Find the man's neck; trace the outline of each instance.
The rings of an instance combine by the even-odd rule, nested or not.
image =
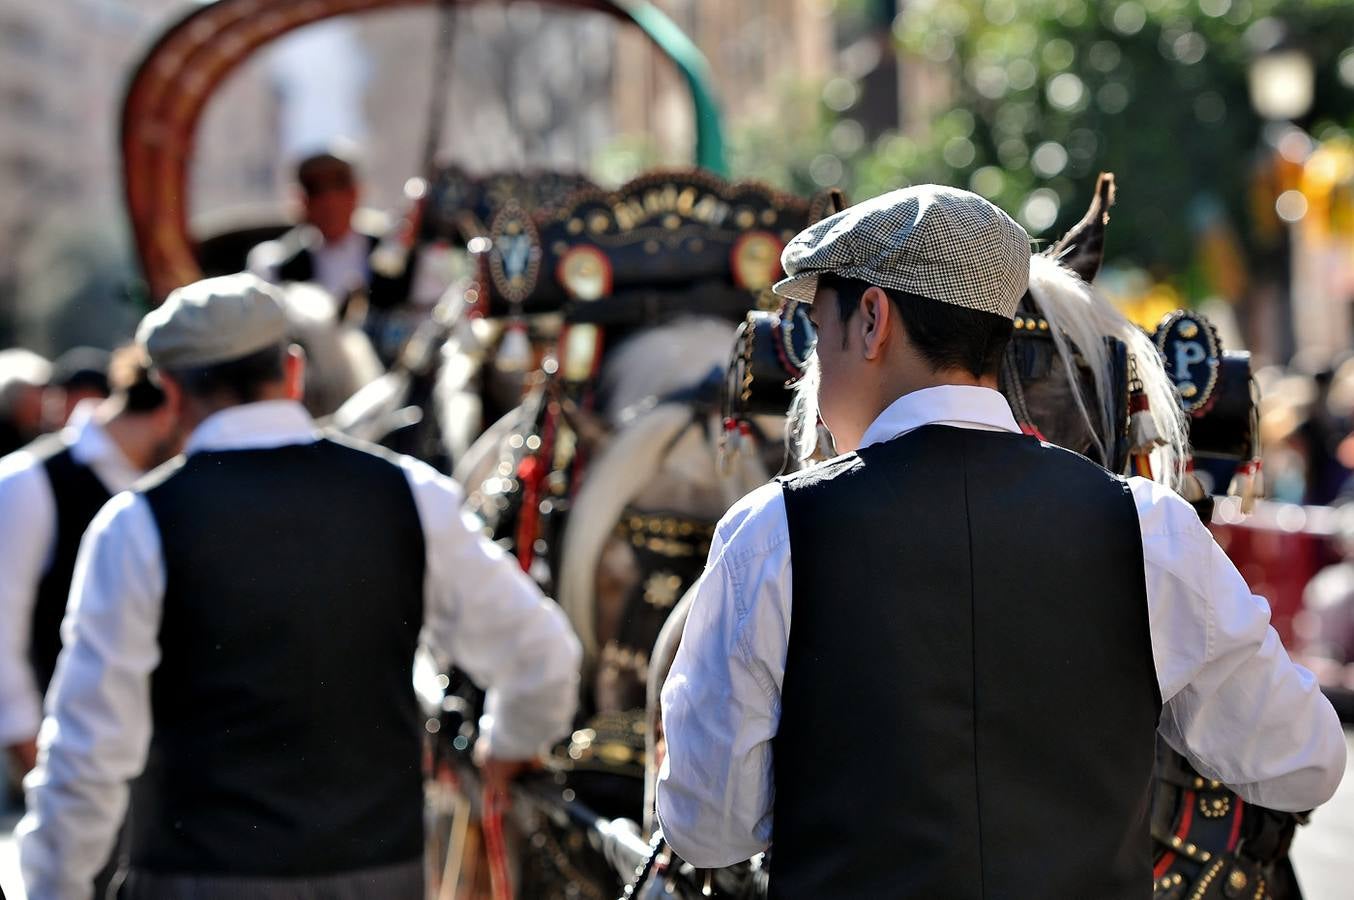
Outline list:
[[[998,381],[996,375],[973,376],[971,372],[960,369],[948,369],[935,372],[924,370],[902,374],[884,385],[877,402],[874,418],[878,418],[889,406],[902,397],[927,389],[948,386],[980,387],[998,390]]]

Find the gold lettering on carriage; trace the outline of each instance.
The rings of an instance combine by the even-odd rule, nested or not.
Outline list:
[[[674,213],[683,218],[711,226],[721,226],[730,215],[730,205],[716,194],[705,192],[694,186],[679,188],[673,184],[645,191],[641,196],[628,198],[612,206],[612,214],[619,231],[629,231],[667,214]]]

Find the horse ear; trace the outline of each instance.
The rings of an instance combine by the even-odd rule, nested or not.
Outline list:
[[[1109,209],[1115,201],[1116,193],[1115,179],[1113,173],[1103,172],[1099,175],[1095,194],[1086,215],[1053,246],[1045,253],[1073,271],[1088,283],[1094,279],[1103,261],[1105,228],[1109,220]]]

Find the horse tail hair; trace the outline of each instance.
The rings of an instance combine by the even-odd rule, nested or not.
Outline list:
[[[674,402],[658,405],[628,422],[589,466],[589,473],[573,503],[563,541],[558,600],[577,632],[588,660],[595,659],[597,654],[595,622],[596,584],[597,567],[605,545],[626,506],[651,482],[673,443],[693,421],[693,409],[689,404]]]

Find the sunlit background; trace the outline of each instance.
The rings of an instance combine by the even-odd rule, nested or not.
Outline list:
[[[1115,172],[1119,188],[1100,285],[1129,316],[1148,328],[1179,305],[1203,309],[1232,349],[1249,349],[1263,394],[1261,432],[1270,497],[1294,503],[1331,504],[1347,497],[1354,443],[1354,2],[1336,0],[655,0],[707,56],[723,114],[730,174],[803,194],[838,186],[855,200],[910,183],[936,181],[967,187],[1011,211],[1037,240],[1050,244],[1084,213],[1099,171]],[[421,171],[427,150],[470,171],[572,169],[612,186],[649,167],[693,164],[694,121],[687,84],[643,36],[605,16],[513,1],[439,12],[432,4],[328,21],[292,34],[255,56],[215,93],[197,137],[188,205],[198,237],[289,217],[291,165],[304,153],[341,142],[358,151],[368,205],[398,214],[403,184]],[[117,132],[125,79],[159,32],[196,4],[179,0],[0,0],[0,348],[21,344],[50,358],[75,345],[112,346],[126,339],[146,304],[122,204]],[[1335,486],[1320,486],[1309,476],[1318,449],[1340,468]],[[1338,871],[1339,840],[1316,852]],[[1335,833],[1354,841],[1354,820]]]
[[[1002,204],[1038,238],[1052,239],[1080,216],[1097,171],[1116,171],[1122,188],[1112,227],[1106,288],[1146,324],[1177,304],[1201,305],[1263,362],[1320,367],[1354,343],[1349,303],[1354,290],[1354,160],[1348,132],[1354,112],[1354,3],[1248,0],[945,0],[768,0],[734,3],[670,0],[660,3],[708,56],[725,113],[732,173],[800,192],[839,185],[855,198],[913,182],[933,180],[966,186]],[[0,17],[0,344],[20,342],[50,354],[76,343],[106,344],[125,334],[137,295],[120,200],[115,145],[117,110],[126,73],[159,29],[192,4],[169,0],[3,0]],[[440,154],[471,169],[571,167],[613,184],[649,165],[690,163],[692,119],[684,83],[647,42],[603,16],[517,4],[488,4],[454,13]],[[249,62],[215,96],[197,144],[191,207],[200,233],[285,214],[288,163],[304,152],[343,137],[361,151],[371,205],[392,208],[426,141],[440,13],[427,7],[334,20],[297,33]]]

